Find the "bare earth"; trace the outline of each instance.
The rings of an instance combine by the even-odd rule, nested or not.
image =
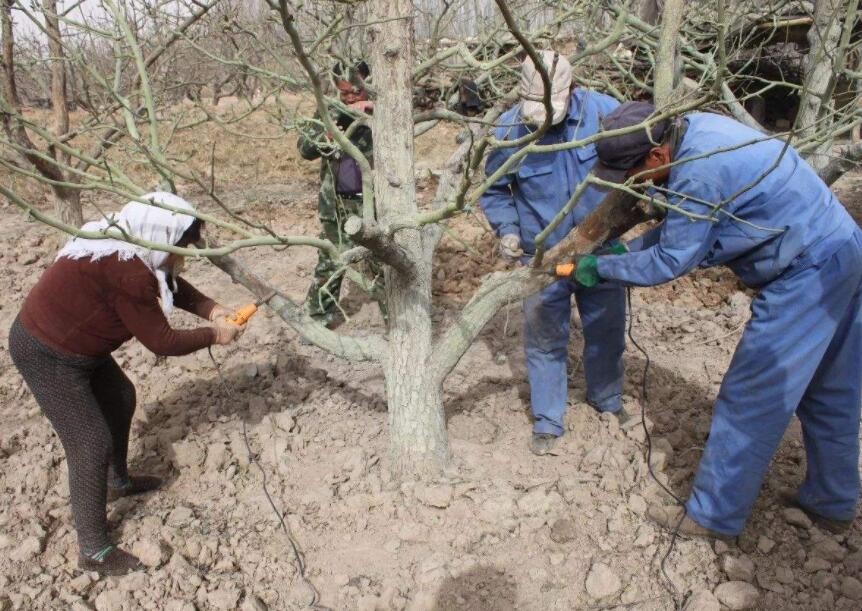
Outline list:
[[[153,495],[113,503],[108,514],[118,539],[147,563],[148,571],[116,579],[76,574],[76,544],[69,513],[65,463],[60,443],[11,364],[5,338],[24,296],[54,255],[51,233],[9,208],[0,210],[0,286],[0,507],[0,608],[98,610],[299,609],[312,597],[298,575],[291,548],[263,494],[260,474],[251,464],[240,432],[245,419],[251,445],[267,475],[269,489],[303,552],[309,578],[320,591],[322,605],[334,609],[490,610],[525,609],[670,609],[692,590],[691,611],[723,608],[857,610],[862,606],[862,526],[859,519],[848,536],[831,536],[803,524],[792,525],[775,498],[778,488],[798,485],[805,473],[798,423],[790,428],[738,547],[678,540],[664,563],[669,586],[660,566],[671,541],[643,518],[647,502],[669,501],[648,474],[640,420],[621,430],[615,419],[597,416],[585,403],[577,320],[571,344],[571,401],[559,457],[536,457],[527,452],[530,429],[519,304],[512,304],[492,321],[447,382],[447,412],[453,459],[447,477],[429,485],[395,484],[386,472],[387,422],[381,372],[373,365],[342,362],[306,344],[267,310],[258,315],[238,343],[212,350],[225,372],[222,380],[205,352],[160,362],[133,340],[114,355],[139,389],[130,455],[133,469],[163,475],[168,485]],[[626,406],[633,411],[647,410],[656,472],[684,497],[703,447],[714,398],[748,314],[749,297],[725,270],[708,270],[657,289],[633,291],[634,336],[652,358],[646,402],[640,394],[645,358],[630,345],[627,351]],[[440,324],[455,313],[494,264],[493,241],[477,218],[458,219],[441,249],[436,288]],[[230,195],[286,233],[316,233],[314,164],[308,164],[291,184],[239,185]],[[247,251],[241,256],[287,294],[301,300],[317,255],[307,248],[283,252]],[[248,294],[207,263],[191,262],[187,276],[201,289],[230,306],[248,302]],[[375,306],[353,293],[346,301],[353,318],[341,330],[383,329]],[[849,176],[838,185],[843,201],[861,218],[860,176]],[[177,324],[192,324],[191,316],[177,314]]]

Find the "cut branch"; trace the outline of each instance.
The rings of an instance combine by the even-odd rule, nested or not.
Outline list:
[[[344,232],[356,243],[365,247],[372,252],[377,259],[406,275],[412,275],[415,271],[415,265],[403,248],[396,243],[390,236],[383,232],[376,223],[369,225],[364,223],[360,217],[352,216],[345,221]]]
[[[635,226],[651,218],[646,206],[641,204],[642,200],[631,194],[615,188],[602,200],[600,205],[569,234],[547,252],[544,268],[551,269],[558,263],[572,261],[577,255],[591,252],[607,241],[619,237]]]

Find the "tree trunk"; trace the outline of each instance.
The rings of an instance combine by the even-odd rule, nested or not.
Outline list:
[[[50,57],[51,73],[51,99],[53,118],[52,132],[57,139],[62,138],[69,130],[69,117],[65,60],[58,17],[56,0],[44,0],[43,5]],[[63,222],[73,226],[79,227],[83,225],[83,218],[79,191],[63,187],[53,186],[55,215]],[[68,165],[70,160],[69,155],[54,147],[50,147],[50,152],[60,165]]]
[[[80,227],[84,224],[81,204],[80,199],[80,191],[69,188],[59,188],[53,187],[53,200],[55,213],[55,217],[67,224],[76,227]]]
[[[833,109],[832,93],[833,93],[838,71],[843,63],[843,56],[841,52],[842,18],[846,11],[852,15],[859,0],[853,0],[845,7],[844,0],[816,0],[815,5],[814,21],[808,32],[809,51],[804,61],[803,68],[805,76],[803,92],[795,125],[797,138],[812,138],[819,132],[826,133],[833,122],[830,114]],[[829,154],[832,144],[831,138],[823,137],[818,147],[806,159],[817,171],[829,163]]]
[[[60,36],[59,19],[57,13],[57,0],[44,0],[43,2],[46,28],[50,58],[51,84],[51,99],[53,118],[52,130],[55,136],[59,138],[68,132],[69,126],[69,116],[67,104],[67,92],[66,73],[63,48]],[[68,159],[67,155],[58,152],[54,156],[59,160],[63,158]]]
[[[681,65],[676,42],[679,37],[679,31],[684,17],[685,5],[684,0],[666,0],[662,15],[662,23],[656,60],[654,90],[654,103],[657,108],[663,107],[667,104],[679,77],[679,69]]]
[[[659,0],[641,0],[640,5],[636,11],[640,19],[646,23],[652,25],[657,24],[662,8]]]
[[[393,238],[413,264],[412,269],[400,270],[390,266],[385,269],[389,315],[389,351],[384,364],[390,428],[390,451],[393,471],[402,475],[440,473],[448,461],[449,453],[442,399],[442,386],[429,375],[429,365],[432,355],[431,290],[433,241],[431,233],[418,229],[405,229],[397,232]],[[371,14],[381,22],[368,28],[373,76],[377,93],[373,122],[374,136],[374,186],[378,217],[383,227],[414,223],[418,211],[415,188],[412,109],[413,27],[411,19],[392,17],[412,15],[411,0],[373,0],[370,4]]]
[[[2,52],[3,74],[3,93],[8,104],[16,108],[20,106],[14,74],[14,39],[11,9],[14,0],[0,0],[2,11],[0,15],[2,18]]]
[[[82,100],[81,96],[78,90],[77,83],[76,73],[72,64],[70,63],[67,68],[68,101],[68,109],[74,111],[78,109],[81,104]]]
[[[432,358],[431,311],[431,266],[429,256],[418,266],[417,279],[412,281],[397,272],[387,273],[390,320],[389,351],[384,367],[389,415],[390,453],[393,472],[402,475],[438,475],[448,463],[449,453],[445,417],[443,407],[441,381],[431,377],[429,364]],[[402,240],[402,244],[411,254],[425,248],[422,234]]]

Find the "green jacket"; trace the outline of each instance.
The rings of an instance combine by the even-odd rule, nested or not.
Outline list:
[[[343,153],[335,142],[324,137],[324,128],[316,119],[320,116],[315,113],[315,121],[307,121],[301,125],[297,145],[300,155],[307,160],[321,159],[319,205],[319,218],[326,220],[346,219],[344,212],[345,208],[342,204],[342,197],[337,194],[335,188],[335,179],[338,162]],[[350,141],[363,153],[371,164],[373,156],[373,143],[371,129],[366,126],[358,126],[351,134]],[[345,130],[353,120],[347,115],[333,111],[333,121],[339,122]]]

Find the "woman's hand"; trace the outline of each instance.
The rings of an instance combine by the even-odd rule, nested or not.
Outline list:
[[[209,314],[208,320],[214,321],[220,318],[224,318],[232,314],[232,312],[226,308],[218,304],[215,304]]]
[[[215,319],[215,324],[213,328],[215,331],[215,344],[225,345],[228,344],[238,337],[243,328],[228,321],[223,316]]]

